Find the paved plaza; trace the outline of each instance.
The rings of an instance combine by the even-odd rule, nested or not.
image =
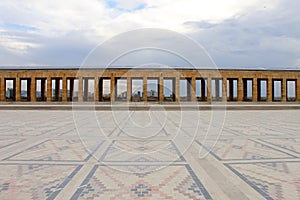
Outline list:
[[[134,111],[118,110],[105,111],[79,110],[74,111],[48,110],[0,110],[0,199],[200,199],[300,199],[300,110],[256,110],[206,111],[180,110],[166,111],[162,109]]]

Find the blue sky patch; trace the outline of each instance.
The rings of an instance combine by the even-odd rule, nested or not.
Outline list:
[[[0,24],[0,28],[1,27],[6,30],[22,31],[33,31],[37,30],[37,28],[23,25],[19,24],[7,23],[3,23],[5,24]]]
[[[119,11],[126,12],[131,12],[144,9],[144,7],[145,9],[147,5],[146,3],[142,3],[133,8],[129,9],[124,8],[120,6],[118,2],[113,0],[107,0],[106,3],[109,8],[115,9]]]

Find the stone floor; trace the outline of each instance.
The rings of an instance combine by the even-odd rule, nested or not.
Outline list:
[[[223,199],[300,199],[300,110],[224,111],[125,111],[118,110],[106,111],[26,111],[0,110],[0,199]]]

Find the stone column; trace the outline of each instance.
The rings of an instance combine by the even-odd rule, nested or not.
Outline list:
[[[299,101],[300,103],[300,76],[296,81],[296,101]]]
[[[159,102],[163,102],[164,100],[164,87],[163,82],[164,80],[162,76],[159,78]]]
[[[211,82],[212,81],[210,76],[209,78],[208,76],[207,81],[207,102],[210,103],[211,103],[212,99],[211,90],[212,89]]]
[[[147,91],[148,93],[147,88],[147,77],[145,76],[143,76],[143,98],[144,102],[147,102],[148,95]]]
[[[52,81],[51,77],[47,77],[47,102],[51,102],[52,100]]]
[[[116,97],[115,93],[116,95],[115,86],[115,77],[111,76],[110,87],[110,98],[111,102],[115,102],[115,95]]]
[[[243,81],[242,77],[239,77],[238,80],[238,85],[237,83],[238,89],[237,94],[238,98],[238,102],[242,102],[243,100]]]
[[[252,100],[253,102],[257,102],[258,100],[258,86],[257,81],[258,83],[257,78],[253,78],[252,81]]]
[[[224,78],[222,80],[222,101],[225,102],[227,101],[227,84],[226,86],[227,82],[227,80],[228,79]]]
[[[30,100],[31,102],[35,102],[36,100],[36,80],[34,76],[33,78],[30,79],[32,80],[28,80],[27,83],[27,85],[29,81],[30,84]]]
[[[5,80],[5,79],[1,77],[0,80],[0,100],[1,102],[5,101],[5,82],[4,84]]]
[[[63,84],[62,82],[62,88],[63,86],[62,91],[62,101],[65,102],[67,101],[67,79],[68,78],[64,77],[62,79]]]
[[[128,76],[127,79],[127,101],[130,102],[131,101],[132,91],[132,82],[131,77]]]
[[[191,100],[192,102],[196,102],[197,101],[196,96],[196,78],[193,76],[191,80],[191,86],[190,84],[191,92]]]
[[[180,100],[180,77],[176,77],[176,78],[172,80],[175,81],[175,102],[179,102]],[[174,83],[173,84],[174,86]],[[174,94],[174,91],[173,92]]]
[[[78,78],[78,102],[82,102],[83,100],[83,77],[81,76],[79,77]]]
[[[281,88],[281,98],[282,96],[281,100],[282,102],[286,102],[287,100],[287,83],[286,85],[287,80],[284,78],[282,79]]]
[[[15,94],[14,94],[15,96],[15,101],[21,101],[21,81],[19,77],[16,77],[15,82],[15,90],[14,88]],[[27,83],[28,85],[28,82]]]
[[[99,78],[98,77],[94,77],[94,101],[97,102],[99,101]]]
[[[272,78],[268,78],[267,85],[267,102],[272,102],[273,100],[273,83]]]

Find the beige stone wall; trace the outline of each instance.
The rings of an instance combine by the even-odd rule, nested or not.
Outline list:
[[[79,70],[75,69],[50,69],[44,70],[40,69],[32,70],[6,70],[0,69],[0,101],[6,101],[5,80],[8,79],[15,79],[15,100],[20,102],[20,94],[21,90],[20,85],[20,79],[24,79],[26,78],[30,80],[30,101],[36,101],[36,79],[47,79],[47,101],[51,101],[52,86],[51,81],[53,79],[61,79],[63,84],[62,89],[62,101],[67,101],[67,80],[71,78],[77,78],[79,82],[78,101],[83,101],[83,81],[85,77],[90,77],[94,79],[95,91],[94,89],[95,101],[99,101],[99,77],[111,77],[111,101],[115,101],[116,97],[114,92],[115,86],[115,77],[127,78],[127,92],[128,90],[127,100],[130,101],[131,91],[131,82],[132,78],[139,78],[143,79],[144,88],[142,92],[145,94],[143,100],[147,101],[147,78],[159,78],[159,94],[158,101],[164,101],[163,90],[163,78],[173,78],[175,87],[174,89],[175,101],[180,101],[179,82],[181,78],[187,78],[191,80],[191,101],[197,101],[196,94],[196,79],[203,78],[207,79],[207,101],[212,102],[211,93],[211,80],[219,78],[222,79],[222,88],[220,88],[223,94],[221,100],[223,101],[227,101],[227,79],[237,79],[237,101],[243,101],[244,99],[243,95],[244,87],[243,79],[252,79],[252,101],[258,101],[258,79],[266,79],[268,82],[267,93],[267,97],[266,101],[271,102],[273,99],[273,80],[281,80],[282,96],[281,101],[283,102],[287,101],[287,80],[295,80],[296,84],[296,100],[300,102],[300,70],[227,70],[223,69],[219,70],[206,70],[180,69],[176,70],[172,69],[90,69]]]

